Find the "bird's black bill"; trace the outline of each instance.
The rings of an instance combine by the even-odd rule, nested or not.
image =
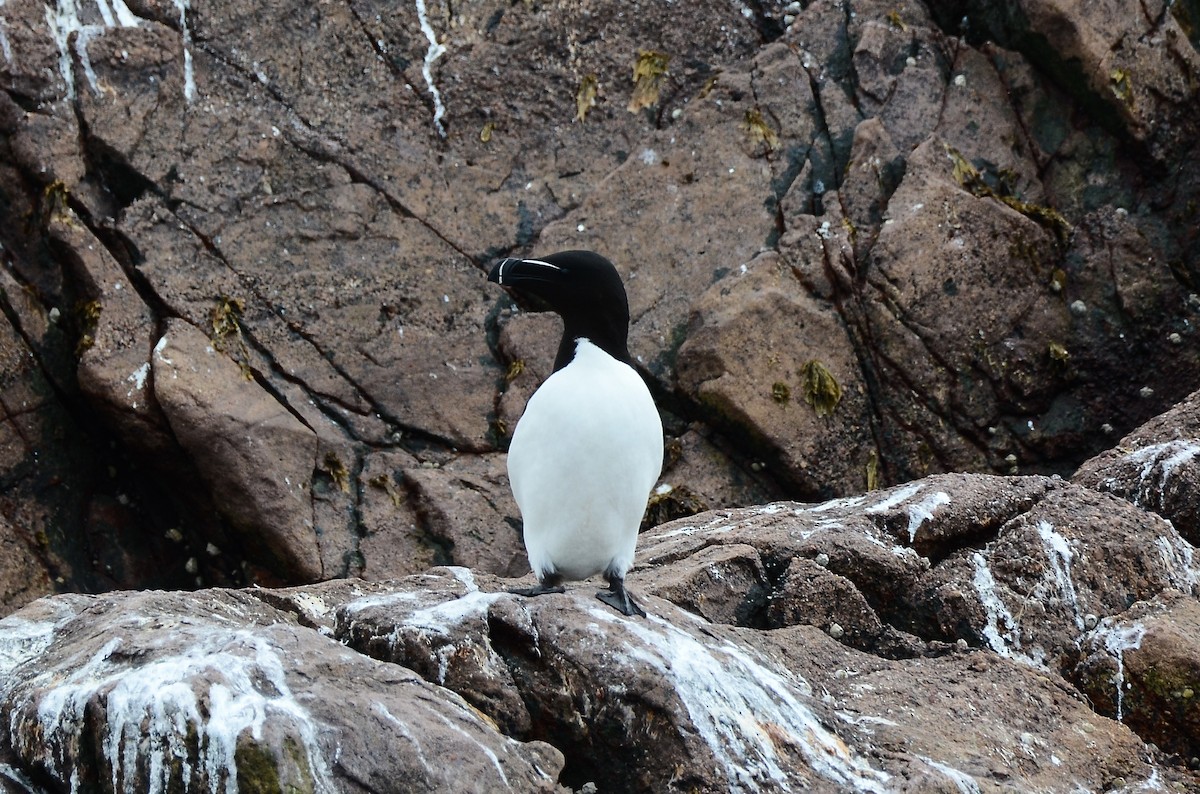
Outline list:
[[[558,276],[560,268],[550,263],[539,260],[528,260],[516,258],[504,258],[494,265],[488,275],[488,280],[505,288],[523,310],[535,312],[553,311],[553,307],[539,292],[538,285],[552,285],[560,280]]]

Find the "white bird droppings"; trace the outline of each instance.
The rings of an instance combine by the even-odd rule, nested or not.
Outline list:
[[[433,80],[432,69],[434,62],[447,52],[446,47],[438,41],[437,36],[429,21],[425,0],[416,0],[416,8],[421,30],[429,44],[423,61],[422,73],[433,101],[434,107],[433,121],[440,137],[446,138],[446,131],[442,120],[446,112],[440,93]]]
[[[730,642],[711,649],[685,631],[653,615],[645,621],[622,620],[608,610],[593,608],[590,612],[598,624],[618,625],[638,638],[639,644],[625,643],[622,649],[613,637],[615,656],[638,665],[647,665],[669,678],[699,735],[708,746],[724,774],[730,791],[761,791],[765,785],[789,791],[791,782],[781,762],[790,754],[798,751],[816,774],[847,790],[862,792],[885,792],[890,776],[856,754],[797,697],[810,693],[807,683],[790,674],[777,672],[768,662],[757,660]]]

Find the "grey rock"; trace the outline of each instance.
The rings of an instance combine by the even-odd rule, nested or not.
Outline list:
[[[500,786],[524,790],[551,790],[563,757],[544,743],[520,743],[506,737],[454,693],[425,683],[413,671],[371,660],[265,604],[251,592],[203,591],[194,594],[160,593],[63,598],[39,602],[0,623],[0,699],[10,727],[0,745],[0,758],[23,776],[65,788],[83,781],[105,781],[121,792],[236,787],[242,790],[375,791],[494,790]]]

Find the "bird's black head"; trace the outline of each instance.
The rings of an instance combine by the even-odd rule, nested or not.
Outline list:
[[[589,251],[566,251],[539,258],[506,258],[497,263],[489,273],[488,279],[522,296],[538,300],[564,319],[564,333],[555,362],[555,370],[565,367],[573,357],[576,340],[584,336],[618,360],[631,363],[627,345],[629,318],[628,300],[621,278],[613,265],[604,257]]]

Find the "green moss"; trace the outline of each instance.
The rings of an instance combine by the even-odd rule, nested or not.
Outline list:
[[[239,366],[246,380],[252,380],[252,373],[249,366],[249,352],[242,329],[241,319],[245,306],[243,299],[221,295],[210,313],[210,320],[212,332],[211,341],[213,348],[229,355]]]
[[[577,113],[576,120],[580,122],[585,121],[587,115],[591,108],[595,105],[599,87],[598,79],[595,74],[589,74],[584,76],[575,97]]]
[[[234,759],[236,767],[238,791],[248,794],[310,794],[315,791],[315,782],[311,772],[309,760],[305,751],[293,737],[285,738],[282,749],[284,756],[282,765],[271,750],[243,735],[238,741]]]
[[[785,382],[777,382],[773,384],[771,391],[772,398],[776,403],[783,404],[787,404],[790,400],[790,388]]]
[[[238,791],[250,794],[264,794],[281,791],[281,783],[275,759],[268,749],[247,739],[239,738],[234,759],[236,767]]]
[[[349,488],[350,473],[346,466],[335,453],[329,451],[326,455],[320,468],[330,476],[336,486],[344,493],[349,493],[350,487]]]
[[[812,360],[803,365],[801,371],[802,385],[805,402],[813,408],[819,417],[829,416],[836,408],[842,397],[842,389],[829,369],[822,362]]]
[[[946,144],[945,149],[953,164],[952,174],[956,181],[967,191],[980,198],[990,198],[1001,202],[1053,232],[1060,243],[1065,243],[1071,231],[1071,226],[1064,216],[1053,208],[1023,201],[1007,192],[995,189],[987,184],[982,174],[973,166],[953,147]]]
[[[1117,68],[1111,71],[1109,77],[1109,85],[1110,89],[1117,98],[1128,106],[1132,106],[1134,101],[1132,86],[1129,73],[1122,69]]]
[[[399,507],[404,502],[404,496],[395,485],[392,477],[386,474],[381,474],[368,479],[368,485],[375,488],[382,490],[388,495],[395,507]]]
[[[709,506],[703,498],[685,486],[676,486],[661,493],[655,492],[651,494],[643,519],[642,528],[647,529],[672,520],[697,514],[708,510]]]
[[[779,140],[777,135],[758,108],[753,108],[746,111],[745,116],[745,125],[752,141],[756,144],[760,143],[764,144],[768,152],[775,150],[779,145]]]
[[[659,51],[651,50],[640,50],[635,61],[633,73],[634,91],[627,109],[632,113],[654,106],[658,102],[662,83],[667,75],[668,55]]]
[[[94,337],[102,312],[102,308],[99,300],[83,301],[76,305],[75,313],[80,330],[80,335],[76,345],[76,355],[80,356],[94,345],[95,341]]]
[[[865,469],[865,488],[867,492],[877,490],[879,486],[878,477],[879,458],[877,450],[873,449],[869,451]]]
[[[516,359],[509,364],[505,374],[505,379],[506,383],[511,383],[525,371],[526,367],[525,361],[521,359]]]

